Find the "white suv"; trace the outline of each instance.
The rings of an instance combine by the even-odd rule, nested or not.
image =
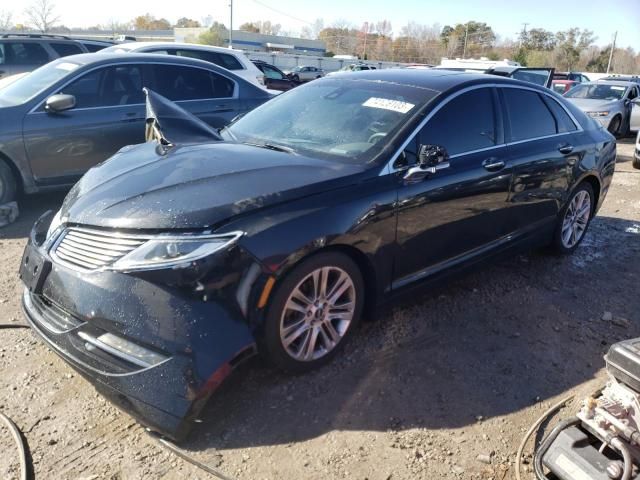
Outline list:
[[[123,53],[127,52],[138,53],[154,53],[194,58],[210,62],[231,71],[235,74],[266,90],[264,75],[246,56],[242,51],[227,48],[187,43],[136,42],[130,42],[112,46],[100,51],[107,53]]]

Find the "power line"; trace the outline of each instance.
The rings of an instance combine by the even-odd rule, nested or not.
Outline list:
[[[295,20],[302,23],[313,26],[314,24],[311,22],[299,18],[291,15],[275,8],[268,5],[258,0],[251,0],[255,3],[263,7],[273,11],[279,14]]]

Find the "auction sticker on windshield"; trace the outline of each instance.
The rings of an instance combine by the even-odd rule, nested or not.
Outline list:
[[[611,89],[614,90],[619,91],[623,91],[627,88],[626,87],[618,86],[612,86]]]
[[[361,105],[368,107],[383,109],[393,111],[404,114],[411,110],[415,105],[410,103],[401,101],[375,97],[371,97]]]

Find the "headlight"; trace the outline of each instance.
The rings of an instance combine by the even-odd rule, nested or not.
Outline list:
[[[53,233],[59,228],[62,223],[61,214],[61,210],[58,210],[52,219],[52,220],[48,229],[46,237],[47,239],[50,238]]]
[[[592,117],[604,117],[608,116],[610,112],[608,111],[598,111],[596,112],[586,112],[587,114],[588,115]]]
[[[114,263],[111,268],[118,271],[148,270],[178,267],[203,258],[227,248],[234,243],[242,236],[244,232],[233,232],[225,235],[171,236],[161,236],[149,240]]]

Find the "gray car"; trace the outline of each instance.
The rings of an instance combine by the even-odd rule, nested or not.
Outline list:
[[[2,34],[0,38],[0,79],[20,73],[29,72],[51,61],[61,57],[89,52],[90,50],[85,44],[61,35],[35,34]]]
[[[318,67],[312,66],[297,66],[290,70],[285,72],[289,78],[296,82],[307,82],[319,78],[323,77],[325,74],[324,70]]]
[[[575,86],[563,96],[569,100],[616,136],[621,136],[633,131],[640,129],[640,84],[628,81],[599,81],[597,82],[587,82]]]
[[[10,201],[21,190],[29,194],[50,188],[69,186],[91,167],[105,160],[125,146],[144,142],[145,100],[142,88],[146,87],[171,100],[216,128],[224,126],[234,117],[252,109],[272,97],[268,92],[216,65],[201,60],[152,54],[114,54],[96,53],[72,56],[53,61],[0,90],[0,204]]]

